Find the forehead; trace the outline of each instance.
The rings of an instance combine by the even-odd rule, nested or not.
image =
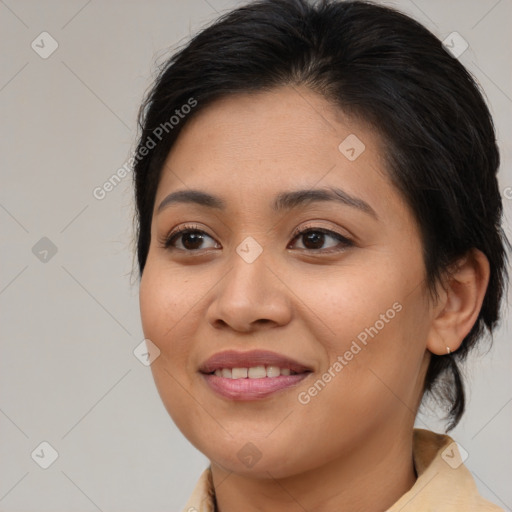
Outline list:
[[[367,124],[348,117],[324,98],[306,88],[282,87],[272,91],[231,95],[215,102],[205,108],[185,124],[164,165],[155,204],[172,190],[191,188],[203,188],[232,200],[249,201],[256,196],[270,199],[278,190],[303,189],[325,186],[336,186],[353,195],[363,196],[377,205],[387,198],[401,201],[398,193],[391,184],[387,175],[384,144],[377,133]]]

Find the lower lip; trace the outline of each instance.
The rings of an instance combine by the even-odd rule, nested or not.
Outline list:
[[[268,377],[256,379],[243,378],[239,379],[231,379],[217,376],[213,374],[202,374],[205,380],[212,390],[224,397],[234,400],[256,400],[265,398],[278,391],[289,388],[296,385],[304,379],[309,373],[309,372],[286,376],[282,375],[277,377]]]

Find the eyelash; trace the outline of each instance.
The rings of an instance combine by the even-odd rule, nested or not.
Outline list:
[[[175,232],[171,232],[168,236],[163,239],[163,244],[162,244],[165,249],[172,250],[182,250],[184,249],[178,249],[172,246],[172,243],[183,234],[194,233],[200,233],[206,235],[211,238],[204,230],[200,229],[200,227],[196,225],[185,225]],[[187,252],[196,252],[200,250],[194,251],[190,250],[185,250]]]
[[[354,243],[348,238],[332,230],[331,230],[317,226],[308,226],[300,228],[296,228],[292,234],[292,242],[305,234],[312,232],[318,232],[331,237],[337,240],[342,247],[343,248],[336,247],[325,249],[301,249],[304,251],[309,251],[321,253],[326,253],[339,252],[345,249],[354,245]]]
[[[311,232],[318,232],[338,240],[342,247],[337,249],[336,247],[325,249],[301,249],[299,250],[317,253],[329,253],[342,251],[354,245],[353,241],[342,235],[334,231],[316,226],[309,226],[295,229],[292,235],[292,243],[301,236]],[[163,248],[173,251],[174,250],[178,250],[190,253],[198,252],[202,249],[191,250],[183,249],[179,249],[173,246],[173,243],[182,235],[190,233],[199,233],[214,239],[198,226],[190,224],[192,225],[185,225],[181,228],[165,237],[162,241]]]

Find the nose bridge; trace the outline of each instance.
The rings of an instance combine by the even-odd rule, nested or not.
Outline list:
[[[224,292],[228,295],[227,299],[238,300],[242,304],[245,302],[250,303],[254,306],[263,302],[266,293],[268,295],[270,286],[268,273],[270,272],[267,266],[269,263],[268,250],[265,251],[261,245],[252,237],[246,237],[234,250],[229,260],[230,270],[226,276],[227,280]]]
[[[264,249],[253,237],[246,237],[234,250],[228,261],[229,269],[219,284],[209,311],[209,323],[217,324],[221,323],[229,325],[234,329],[246,331],[257,325],[264,323],[284,324],[290,319],[290,304],[284,288],[280,282],[273,274],[269,267],[272,263],[269,252]]]

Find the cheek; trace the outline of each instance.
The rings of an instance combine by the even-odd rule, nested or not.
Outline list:
[[[160,349],[160,354],[151,365],[151,369],[156,387],[164,405],[169,414],[180,429],[184,427],[181,423],[183,418],[187,418],[194,409],[187,400],[188,394],[182,391],[190,386],[190,374],[187,367],[187,333],[184,328],[188,324],[183,320],[188,318],[187,313],[191,314],[191,306],[196,298],[191,292],[187,293],[187,281],[181,278],[178,273],[171,271],[149,257],[140,282],[139,297],[142,326],[145,338],[150,340]]]
[[[194,315],[194,308],[198,303],[204,290],[199,289],[197,283],[190,279],[190,271],[187,275],[159,262],[148,258],[140,283],[139,296],[141,318],[144,335],[155,343],[165,355],[170,349],[176,349],[183,336],[183,332],[189,322],[189,318]]]
[[[180,383],[186,384],[189,377],[187,373],[187,335],[186,328],[188,317],[193,314],[190,310],[194,299],[187,291],[187,284],[180,279],[178,275],[162,268],[149,259],[141,279],[139,293],[140,310],[142,326],[145,338],[151,340],[161,352],[151,365],[152,373],[158,390],[166,406],[174,404],[174,397],[179,396],[178,389]]]
[[[306,276],[296,288],[297,296],[304,297],[309,313],[302,318],[309,318],[308,328],[322,346],[326,356],[321,373],[330,371],[336,378],[324,374],[327,380],[337,382],[333,385],[328,384],[329,392],[322,391],[323,399],[336,402],[340,395],[344,395],[343,401],[350,402],[350,397],[346,396],[347,389],[356,389],[357,393],[352,394],[357,404],[363,404],[357,397],[365,395],[367,402],[363,408],[372,407],[379,409],[385,404],[389,408],[389,400],[397,402],[395,395],[412,405],[416,397],[418,375],[425,351],[425,346],[429,325],[428,310],[424,297],[422,258],[410,258],[407,264],[396,256],[387,260],[383,257],[375,258],[373,263],[362,267],[348,266],[330,271],[328,275]]]
[[[380,265],[364,266],[345,266],[314,274],[303,275],[299,279],[295,279],[294,293],[307,307],[302,318],[311,321],[309,328],[316,333],[318,338],[331,353],[341,354],[348,349],[352,340],[359,339],[364,345],[365,341],[390,330],[389,326],[399,317],[408,288],[403,276],[398,273],[396,263],[392,269],[381,263]]]

